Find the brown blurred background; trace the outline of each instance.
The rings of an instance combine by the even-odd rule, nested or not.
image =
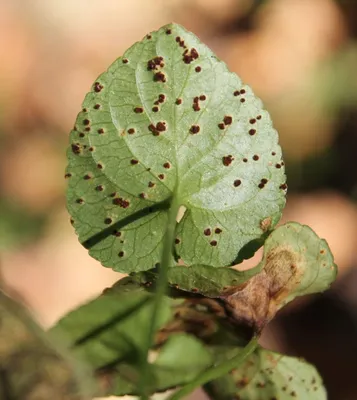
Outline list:
[[[357,363],[357,207],[357,0],[138,0],[0,0],[0,266],[4,282],[19,291],[44,325],[49,326],[69,309],[95,295],[120,277],[88,256],[77,240],[65,209],[65,183],[63,178],[66,161],[65,153],[69,132],[85,94],[96,77],[129,46],[150,31],[172,21],[178,22],[196,34],[247,83],[264,102],[279,132],[286,161],[289,187],[288,204],[283,219],[309,224],[318,234],[328,240],[340,269],[338,280],[330,292],[298,301],[280,314],[267,330],[262,340],[265,346],[294,355],[303,356],[317,365],[324,379],[332,400],[357,400],[357,381],[354,377]]]

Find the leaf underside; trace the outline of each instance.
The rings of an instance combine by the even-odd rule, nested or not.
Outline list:
[[[249,86],[245,85],[195,36],[177,24],[171,24],[145,37],[142,41],[135,44],[110,66],[108,70],[98,77],[85,99],[70,138],[66,176],[69,180],[67,203],[79,239],[90,250],[90,254],[104,265],[123,272],[143,271],[154,267],[160,260],[170,201],[174,197],[187,209],[176,230],[175,250],[186,265],[201,264],[216,267],[222,267],[251,256],[251,249],[262,244],[266,235],[279,221],[285,202],[286,185],[283,162],[277,134],[273,128],[269,114],[263,109],[261,101],[255,97]]]

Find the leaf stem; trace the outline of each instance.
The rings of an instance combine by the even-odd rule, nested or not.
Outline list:
[[[188,395],[197,388],[202,386],[207,383],[227,374],[232,370],[238,367],[250,354],[254,352],[258,344],[258,337],[254,336],[248,344],[244,348],[240,353],[230,359],[219,364],[207,370],[200,375],[191,382],[187,384],[170,396],[167,400],[178,400]]]
[[[153,300],[154,304],[153,312],[147,338],[146,347],[143,355],[141,375],[140,388],[141,400],[148,400],[148,395],[149,365],[148,356],[150,349],[153,343],[159,314],[163,302],[163,298],[167,290],[168,270],[172,255],[172,248],[174,240],[176,225],[176,220],[180,204],[177,202],[177,197],[174,192],[168,212],[168,221],[163,243],[163,248],[158,277],[156,281],[156,286],[155,295]]]

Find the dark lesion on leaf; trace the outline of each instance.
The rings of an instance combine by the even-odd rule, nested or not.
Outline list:
[[[289,295],[300,283],[304,272],[304,266],[299,254],[293,250],[290,246],[284,245],[279,245],[268,252],[265,258],[265,264],[263,270],[242,285],[230,288],[220,296],[230,311],[233,318],[238,323],[252,327],[256,333],[260,333],[265,326],[274,316]],[[269,224],[269,220],[263,223]]]

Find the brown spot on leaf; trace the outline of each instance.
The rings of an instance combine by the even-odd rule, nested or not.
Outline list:
[[[150,188],[154,187],[155,185],[155,183],[151,181],[149,181],[148,186]]]
[[[241,185],[241,180],[238,179],[233,182],[234,187],[237,187]]]
[[[218,125],[219,129],[224,130],[225,128],[225,124],[223,123],[219,123]]]
[[[255,155],[251,158],[255,161],[258,161],[259,160],[259,156],[257,155]]]
[[[158,112],[159,111],[159,107],[155,106],[152,108],[153,113],[154,112]]]
[[[97,186],[96,186],[95,190],[99,191],[103,191],[104,189],[103,185],[99,185]]]
[[[216,240],[212,240],[211,242],[210,240],[210,245],[214,247],[217,246],[217,241]]]
[[[109,225],[110,224],[112,223],[112,219],[108,217],[108,219],[107,217],[104,221],[104,223]]]
[[[127,58],[123,58],[122,61],[125,65],[126,64],[128,63],[128,59]]]
[[[96,131],[100,134],[103,134],[104,133],[104,129],[102,128],[101,128]]]
[[[119,257],[124,257],[124,251],[120,251],[118,254]]]
[[[136,159],[131,159],[130,161],[131,165],[136,165],[140,162]]]
[[[115,205],[121,206],[120,207],[125,209],[129,207],[130,206],[130,202],[129,201],[124,199],[120,197],[117,197],[113,199],[112,203]]]
[[[78,198],[76,201],[76,203],[81,204],[85,203],[83,202],[85,201],[81,198]]]
[[[206,228],[203,233],[204,233],[205,236],[210,236],[211,234],[212,233],[210,228]]]
[[[160,71],[154,74],[154,81],[159,82],[164,82],[162,83],[166,82],[166,77],[164,73]]]
[[[183,59],[184,63],[189,64],[195,60],[199,58],[199,55],[196,49],[194,48],[190,49],[192,50],[187,50],[184,52]],[[180,46],[182,43],[184,42],[180,42]]]
[[[93,86],[94,91],[98,93],[103,89],[103,85],[98,82],[95,82]]]
[[[196,125],[192,125],[190,129],[190,132],[193,134],[197,134],[200,130],[200,126]]]
[[[165,162],[163,165],[164,168],[166,169],[170,169],[171,167],[171,166],[169,162]]]
[[[160,132],[162,132],[166,131],[166,127],[165,122],[158,122],[156,125],[156,130]]]
[[[165,177],[165,175],[163,174],[159,174],[158,176],[160,180],[163,180]]]
[[[177,101],[175,102],[177,106],[178,105],[182,104],[182,99],[179,98],[175,100]]]
[[[135,113],[143,113],[144,109],[141,107],[135,107],[134,110]]]
[[[197,73],[201,72],[202,68],[199,66],[198,65],[195,69],[196,74]]]
[[[223,121],[225,125],[229,125],[232,124],[232,117],[230,116],[225,116],[223,120]]]
[[[81,147],[79,143],[77,144],[72,144],[71,147],[73,153],[77,155],[81,153]]]
[[[168,35],[172,34],[172,30],[171,29],[167,29],[166,32],[167,36]]]
[[[131,128],[128,129],[128,134],[134,134],[135,133],[135,129]]]
[[[256,131],[255,129],[251,129],[250,128],[249,133],[251,136],[255,135]]]
[[[234,159],[235,158],[231,155],[226,155],[228,156],[224,156],[222,159],[223,165],[225,166],[229,166],[232,162]]]
[[[215,231],[216,234],[220,234],[222,231],[222,229],[218,228],[216,228]]]

